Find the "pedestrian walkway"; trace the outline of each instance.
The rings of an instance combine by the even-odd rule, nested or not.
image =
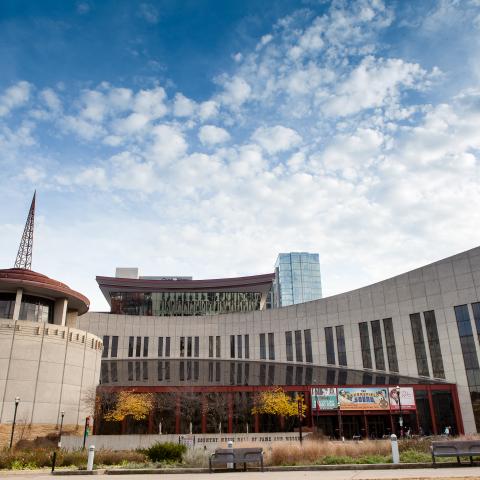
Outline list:
[[[121,480],[138,480],[142,479],[149,480],[251,480],[300,480],[304,479],[313,480],[379,480],[388,479],[395,480],[399,479],[420,480],[463,480],[480,479],[480,467],[466,467],[458,468],[449,468],[404,469],[398,470],[354,470],[275,472],[239,472],[190,474],[135,474],[121,475]],[[57,480],[71,480],[75,478],[92,478],[88,476],[57,475],[51,476],[49,472],[43,471],[31,472],[0,472],[0,479],[5,480],[30,480],[38,478],[44,479],[49,478]],[[97,475],[93,477],[97,480],[111,480],[118,477],[110,475]]]

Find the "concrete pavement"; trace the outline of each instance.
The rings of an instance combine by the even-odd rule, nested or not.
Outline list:
[[[46,471],[28,472],[22,471],[12,472],[0,471],[1,480],[30,480],[38,478],[45,480],[49,478],[57,480],[72,480],[76,478],[90,478],[98,480],[112,480],[116,478],[120,480],[152,480],[156,479],[163,480],[264,480],[359,480],[408,479],[413,480],[420,479],[425,480],[480,479],[480,467],[457,467],[453,468],[436,468],[389,470],[361,470],[313,471],[277,472],[254,472],[183,474],[159,474],[137,475],[131,474],[118,476],[106,475],[83,476],[59,475],[52,476]]]

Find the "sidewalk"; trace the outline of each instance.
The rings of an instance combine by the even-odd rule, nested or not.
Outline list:
[[[117,478],[121,480],[148,480],[152,479],[169,480],[276,480],[306,479],[311,480],[359,480],[406,479],[415,480],[420,479],[425,480],[480,479],[480,467],[470,467],[466,467],[389,470],[362,470],[312,471],[280,472],[254,472],[183,474],[153,474],[141,475],[130,474],[117,476],[113,475],[87,475],[83,476],[59,475],[51,476],[49,472],[41,471],[0,473],[1,480],[31,480],[36,478],[62,480],[70,480],[84,478],[111,480]]]

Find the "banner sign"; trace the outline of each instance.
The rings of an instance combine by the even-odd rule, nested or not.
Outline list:
[[[388,392],[387,388],[338,388],[338,402],[339,400],[341,410],[389,410]]]
[[[311,405],[312,410],[337,410],[337,388],[312,388],[311,391],[312,407]]]
[[[400,403],[399,400],[397,391],[395,387],[389,387],[390,410],[395,411],[400,411],[400,405],[402,410],[416,410],[414,391],[412,387],[400,387]]]

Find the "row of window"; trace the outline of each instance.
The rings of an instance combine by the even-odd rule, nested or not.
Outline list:
[[[313,363],[312,348],[311,331],[312,330],[308,329],[304,331],[304,342],[302,342],[302,330],[296,330],[293,332],[295,341],[293,342],[292,331],[285,332],[286,348],[286,357],[287,361],[294,361],[294,345],[295,347],[295,361],[299,362],[303,362],[303,344],[305,347],[305,361],[308,363]]]
[[[359,330],[362,359],[363,368],[373,369],[372,355],[372,351],[370,339],[369,323],[371,331],[373,347],[373,355],[375,362],[375,369],[380,370],[386,370],[386,365],[381,324],[380,320],[375,320],[368,322],[359,322]],[[385,339],[385,344],[387,355],[388,367],[389,371],[398,372],[398,362],[393,327],[392,318],[385,318],[382,320]]]
[[[259,365],[252,365],[247,362],[236,362],[208,361],[208,365],[198,360],[184,360],[177,362],[169,360],[159,360],[155,362],[143,360],[127,361],[126,378],[122,378],[122,367],[115,362],[103,362],[101,366],[101,383],[105,384],[129,381],[155,381],[152,377],[156,374],[158,382],[169,382],[176,373],[179,381],[199,380],[211,383],[223,383],[227,382],[231,385],[272,385],[281,383],[287,385],[309,385],[320,382],[330,385],[365,384],[363,385],[388,384],[395,385],[400,383],[400,377],[394,376],[373,374],[368,372],[363,373],[338,369],[328,369],[319,375],[318,371],[312,366],[291,365],[281,366],[269,363],[263,363]]]
[[[230,335],[230,358],[234,358],[243,359],[241,358],[250,359],[250,350],[249,335],[248,334],[244,335]],[[218,339],[221,337],[217,337]]]
[[[275,360],[275,350],[274,337],[274,333],[271,332],[267,334],[268,342],[268,360]],[[266,333],[260,333],[260,359],[267,359],[266,337]]]
[[[344,326],[340,325],[335,327],[335,332],[337,347],[338,360],[338,364],[342,366],[346,366],[347,364],[346,347],[344,331]],[[334,336],[333,327],[325,327],[325,337],[326,347],[327,363],[333,365],[337,364],[336,363],[334,341]]]

